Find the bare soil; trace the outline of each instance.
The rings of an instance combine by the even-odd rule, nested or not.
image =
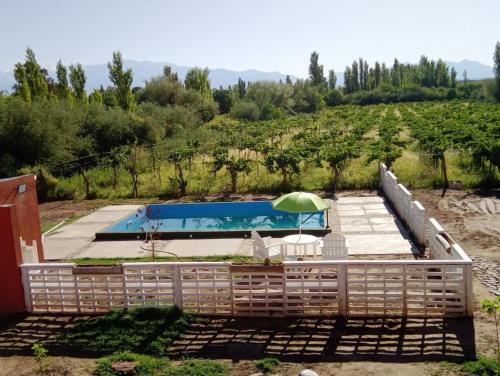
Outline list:
[[[169,350],[170,356],[175,359],[186,355],[220,360],[230,365],[232,375],[249,375],[258,373],[254,361],[267,356],[277,356],[282,362],[273,374],[280,375],[296,375],[305,368],[313,369],[320,375],[358,376],[363,375],[441,375],[441,361],[460,362],[479,353],[494,356],[495,332],[494,320],[479,310],[481,299],[492,297],[488,290],[474,278],[474,319],[403,319],[399,318],[335,319],[207,319],[204,323],[193,325],[182,338],[174,343]],[[452,237],[469,253],[500,262],[500,202],[498,193],[450,191],[442,199],[438,190],[414,190],[413,194],[425,207],[429,217],[435,217]],[[45,315],[18,318],[0,325],[0,375],[37,375],[37,366],[30,354],[29,346],[36,341],[53,343],[56,334],[72,323],[70,318],[66,320],[58,316]],[[81,202],[53,202],[40,205],[42,221],[55,222],[72,217],[84,215],[103,205],[125,203],[144,203],[144,201],[133,200],[116,201],[94,200]],[[96,360],[87,354],[65,354],[63,349],[55,347],[48,372],[43,375],[92,375]],[[267,196],[226,196],[228,200],[268,198]],[[206,198],[211,201],[222,196]],[[373,192],[362,192],[367,195]]]

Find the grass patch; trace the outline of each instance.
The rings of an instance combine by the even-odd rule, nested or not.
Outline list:
[[[483,356],[479,356],[477,360],[473,361],[465,362],[462,367],[462,369],[466,375],[483,376],[496,376],[500,375],[500,365],[497,359]]]
[[[152,356],[137,354],[129,352],[123,352],[118,354],[117,354],[100,359],[95,373],[98,376],[109,376],[122,375],[122,373],[113,371],[112,366],[113,362],[122,361],[136,362],[135,375],[138,376],[155,376],[166,375],[169,364],[168,360],[152,357]]]
[[[41,232],[42,234],[49,230],[53,227],[59,223],[61,222],[57,222],[49,221],[51,222],[47,222],[41,223]]]
[[[176,366],[172,365],[167,359],[154,357],[130,352],[123,352],[103,358],[98,361],[98,366],[94,373],[98,376],[113,376],[122,375],[122,373],[113,371],[112,366],[113,362],[124,361],[133,362],[136,364],[135,373],[136,376],[229,376],[229,368],[224,364],[216,361],[199,359],[187,360]]]
[[[274,369],[280,365],[280,361],[278,359],[271,357],[267,357],[260,360],[256,361],[255,365],[257,369],[265,373],[268,373],[273,372]]]
[[[195,321],[195,317],[182,313],[176,306],[166,308],[144,308],[128,310],[115,310],[104,315],[83,320],[62,334],[60,340],[65,344],[76,347],[81,350],[87,351],[90,349],[98,353],[111,353],[119,351],[128,351],[163,356],[167,347],[181,334],[190,323]]]
[[[168,376],[225,376],[229,375],[229,368],[224,364],[216,361],[208,360],[194,359],[185,361],[180,365],[169,368],[166,374]]]
[[[156,262],[223,262],[246,263],[250,263],[254,261],[252,256],[234,255],[217,255],[215,256],[199,256],[173,257],[156,257]],[[80,258],[68,260],[64,260],[64,262],[72,262],[78,265],[114,265],[127,262],[152,262],[152,257],[137,257],[135,258]]]

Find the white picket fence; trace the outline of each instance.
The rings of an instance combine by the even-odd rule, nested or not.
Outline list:
[[[177,306],[187,312],[198,314],[235,316],[375,316],[379,315],[414,316],[463,316],[472,314],[472,272],[470,260],[400,260],[382,261],[336,260],[332,261],[292,261],[270,266],[254,265],[234,265],[222,262],[178,263],[125,263],[120,267],[108,268],[104,267],[94,268],[78,267],[70,263],[25,264],[21,266],[27,308],[31,312],[99,313],[119,308]]]
[[[396,176],[382,163],[380,165],[380,184],[385,197],[391,202],[399,217],[406,225],[413,236],[418,243],[423,246],[426,244],[426,238],[425,229],[426,218],[425,209],[419,201],[412,201],[412,195],[402,184],[398,184],[398,180]]]

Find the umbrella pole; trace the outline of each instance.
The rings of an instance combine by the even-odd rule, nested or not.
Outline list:
[[[301,228],[302,224],[301,217],[301,211],[299,214],[299,238],[301,235]]]

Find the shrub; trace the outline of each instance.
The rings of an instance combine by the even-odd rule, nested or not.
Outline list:
[[[56,188],[58,184],[58,180],[50,173],[46,167],[39,165],[32,167],[27,167],[23,168],[18,172],[21,174],[35,174],[37,178],[36,187],[38,200],[41,202],[47,201],[47,200],[55,197]]]
[[[500,374],[500,365],[497,359],[486,357],[480,357],[475,361],[465,362],[462,368],[468,375],[481,376],[496,376]]]
[[[145,376],[164,375],[169,364],[167,359],[159,359],[151,356],[132,353],[130,352],[123,352],[110,356],[99,359],[97,368],[94,373],[98,376],[111,376],[120,375],[123,373],[115,372],[112,368],[113,362],[123,361],[136,362],[135,375],[140,376]]]
[[[255,365],[257,369],[265,373],[273,372],[273,371],[276,367],[280,365],[280,361],[278,359],[271,357],[267,357],[260,360],[256,361]]]
[[[231,116],[240,120],[257,121],[260,116],[260,112],[258,107],[255,103],[247,101],[238,101],[233,107],[231,111]]]

